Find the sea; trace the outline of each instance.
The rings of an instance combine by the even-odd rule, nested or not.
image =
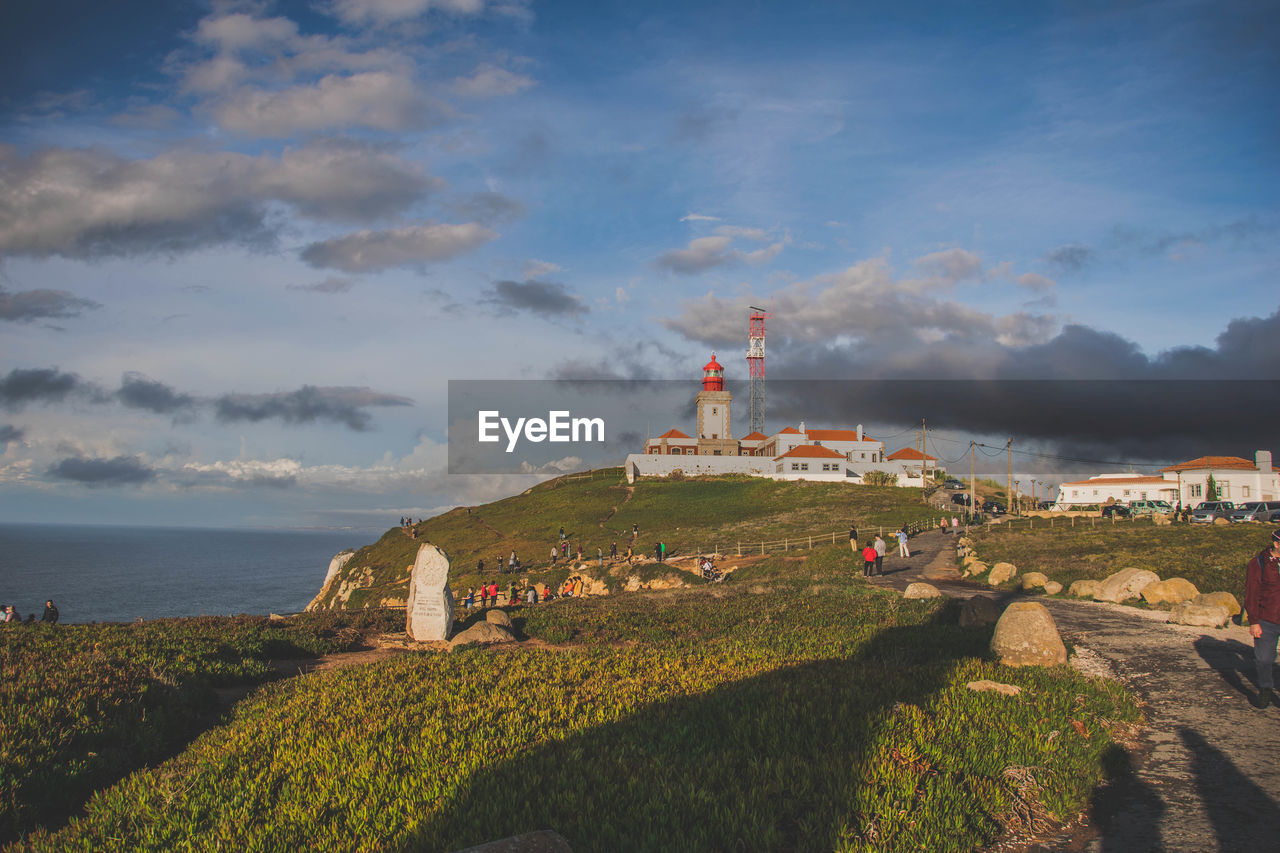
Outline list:
[[[376,540],[382,531],[229,529],[41,524],[0,524],[0,606],[14,604],[24,617],[33,612],[39,620],[46,600],[53,599],[63,623],[120,622],[179,616],[291,613],[301,611],[319,590],[332,557],[343,549],[357,549]]]

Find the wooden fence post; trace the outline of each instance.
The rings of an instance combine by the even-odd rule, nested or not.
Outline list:
[[[742,556],[742,552],[741,543],[742,542],[738,541],[737,546],[737,554],[740,558]]]
[[[808,545],[809,549],[812,549],[812,536],[808,536]]]

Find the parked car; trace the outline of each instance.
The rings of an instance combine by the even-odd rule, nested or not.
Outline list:
[[[1234,504],[1230,501],[1205,501],[1198,504],[1193,510],[1190,516],[1190,523],[1211,523],[1218,518],[1229,519],[1231,513],[1234,509]]]
[[[1280,523],[1280,510],[1276,510],[1272,512],[1267,520],[1270,523]]]
[[[983,512],[993,515],[1000,515],[1006,513],[1006,507],[995,501],[989,500],[983,503],[981,507]]]
[[[1168,514],[1173,512],[1173,506],[1166,501],[1156,500],[1142,500],[1129,503],[1129,509],[1134,516],[1140,516],[1160,514]]]
[[[1048,500],[1037,501],[1039,511],[1040,510],[1051,510],[1054,506],[1056,502]]]
[[[966,488],[962,482],[954,479],[948,479],[943,484],[942,488],[949,490],[962,490]]]
[[[1229,517],[1232,522],[1263,521],[1270,521],[1273,513],[1280,510],[1280,501],[1248,501],[1240,504],[1230,513]]]
[[[970,496],[965,493],[958,493],[951,496],[951,503],[969,507],[971,504]]]
[[[1102,507],[1101,513],[1103,518],[1110,518],[1114,517],[1121,518],[1132,518],[1132,512],[1128,506],[1121,504],[1107,504]]]

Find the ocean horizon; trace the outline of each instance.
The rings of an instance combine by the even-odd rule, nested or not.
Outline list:
[[[0,606],[14,604],[24,619],[33,612],[39,620],[46,600],[53,599],[63,622],[80,623],[211,615],[290,613],[302,610],[320,588],[331,558],[342,549],[357,549],[375,540],[384,528],[310,529],[125,526],[104,524],[0,523]]]

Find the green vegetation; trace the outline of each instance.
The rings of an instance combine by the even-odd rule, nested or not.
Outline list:
[[[1035,816],[1069,817],[1083,807],[1113,746],[1113,733],[1138,717],[1135,705],[1119,686],[1087,678],[1067,668],[1013,670],[985,660],[991,628],[959,628],[944,601],[909,601],[850,579],[848,548],[826,546],[797,557],[782,554],[741,569],[734,581],[666,592],[572,600],[508,609],[520,634],[539,641],[517,647],[411,652],[377,663],[267,685],[173,759],[135,774],[91,799],[84,815],[58,832],[34,834],[21,849],[451,850],[541,827],[555,828],[578,850],[755,849],[970,850]],[[968,691],[964,684],[985,677],[1023,687],[1016,698]]]
[[[1182,576],[1203,592],[1228,591],[1243,602],[1246,563],[1267,545],[1271,528],[1253,524],[1238,524],[1227,526],[1178,524],[1158,527],[1149,520],[1090,523],[1082,517],[1073,528],[1061,518],[1052,528],[1038,518],[1034,529],[1028,529],[1020,522],[1011,529],[1000,525],[971,533],[976,553],[989,565],[1002,561],[1013,563],[1021,572],[1040,571],[1067,587],[1077,579],[1101,579],[1124,568],[1135,567],[1154,571],[1163,579]]]
[[[170,619],[134,624],[44,626],[40,624],[11,626],[0,631],[0,840],[41,823],[64,818],[96,789],[123,777],[130,770],[170,754],[215,719],[219,706],[212,687],[266,681],[280,676],[267,662],[273,658],[305,658],[354,647],[367,632],[403,624],[403,614],[315,614],[277,625],[264,617]]]
[[[838,541],[852,519],[865,528],[876,524],[895,528],[904,523],[937,517],[922,501],[920,489],[807,482],[787,482],[740,476],[671,480],[643,479],[628,488],[620,468],[594,472],[594,478],[563,478],[538,485],[522,494],[476,508],[459,508],[416,525],[416,540],[398,528],[390,530],[375,543],[359,550],[341,572],[341,579],[359,581],[347,599],[347,608],[369,607],[404,598],[407,592],[408,570],[423,540],[443,548],[452,560],[451,582],[456,590],[480,583],[477,561],[485,560],[487,581],[495,578],[495,563],[516,551],[524,567],[520,576],[552,584],[556,576],[548,572],[550,545],[557,542],[562,524],[574,549],[581,542],[586,559],[594,558],[598,546],[607,554],[615,541],[622,555],[631,539],[632,524],[638,525],[640,535],[634,545],[638,556],[651,555],[655,541],[666,541],[671,557],[718,549],[723,553],[735,551],[740,541],[746,550],[752,543],[836,532]],[[335,582],[325,603],[332,601],[338,588]]]

